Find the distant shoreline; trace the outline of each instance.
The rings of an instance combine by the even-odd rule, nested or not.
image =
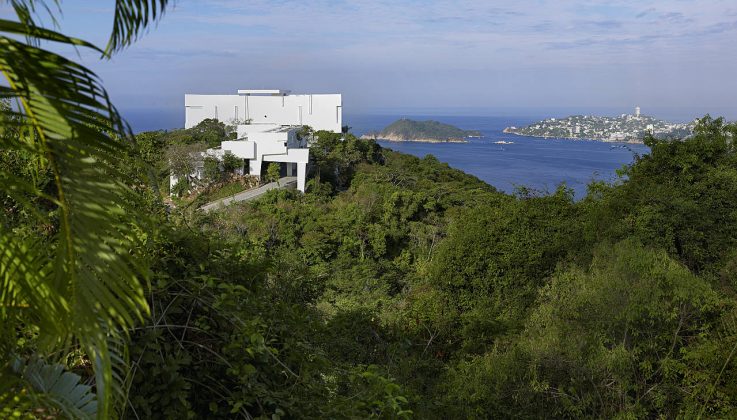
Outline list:
[[[608,143],[616,143],[639,144],[644,144],[643,140],[636,139],[622,140],[615,140],[600,138],[588,138],[574,137],[552,136],[546,136],[526,134],[520,133],[513,131],[511,127],[508,127],[503,130],[503,133],[526,137],[548,139],[574,140],[575,141],[592,141]]]
[[[416,139],[406,139],[395,137],[390,138],[382,137],[377,137],[366,135],[362,135],[360,138],[364,140],[373,140],[390,142],[403,143],[415,142],[420,143],[468,143],[468,140],[464,139],[447,139],[449,140],[437,139],[424,138]]]

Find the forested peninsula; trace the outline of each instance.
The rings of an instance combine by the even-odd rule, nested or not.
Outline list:
[[[482,136],[480,132],[473,130],[463,130],[457,127],[432,120],[422,121],[418,121],[407,119],[401,119],[394,122],[379,132],[371,132],[362,136],[362,139],[376,139],[388,141],[404,141],[427,142],[432,143],[449,142],[462,143],[467,142],[467,137],[477,137]]]

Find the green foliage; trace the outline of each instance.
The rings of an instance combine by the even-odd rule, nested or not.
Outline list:
[[[204,143],[208,147],[219,147],[221,142],[231,139],[226,132],[225,124],[215,119],[206,119],[187,131],[195,143]]]
[[[131,354],[136,370],[131,384],[129,417],[230,418],[235,415],[250,417],[318,417],[385,418],[406,417],[408,401],[397,384],[376,368],[346,367],[330,361],[319,345],[328,332],[320,314],[306,305],[310,298],[294,292],[303,288],[298,274],[283,267],[279,272],[288,271],[284,279],[271,279],[275,274],[242,244],[225,242],[202,235],[193,236],[173,231],[159,244],[151,297],[152,319],[134,332]]]
[[[646,142],[651,148],[651,154],[640,157],[637,163],[622,173],[630,180],[619,187],[602,187],[589,202],[591,215],[587,219],[587,227],[590,240],[595,241],[608,237],[622,239],[629,236],[640,238],[644,243],[664,249],[697,272],[714,270],[722,264],[727,253],[737,246],[737,204],[734,199],[737,193],[737,158],[734,141],[737,130],[735,124],[725,125],[721,119],[713,120],[707,117],[697,124],[693,136],[686,141],[667,141],[650,139]]]
[[[44,28],[36,12],[46,11],[54,23],[53,11],[41,1],[11,1],[16,20],[0,19],[0,69],[6,82],[0,89],[0,98],[12,100],[13,107],[2,107],[3,126],[2,141],[3,159],[26,168],[12,173],[7,166],[0,167],[0,186],[2,198],[12,200],[10,223],[3,221],[0,231],[0,321],[3,327],[0,383],[12,382],[18,375],[6,370],[17,334],[26,325],[38,325],[35,351],[44,356],[80,345],[94,369],[99,418],[109,418],[125,371],[125,334],[148,310],[141,281],[147,272],[143,253],[148,229],[143,209],[147,204],[129,187],[141,182],[124,171],[126,160],[131,154],[131,135],[96,76],[85,67],[41,47],[42,42],[103,53],[100,49],[87,42]],[[128,44],[149,24],[158,17],[168,1],[117,1],[113,30],[105,55],[109,55]],[[31,231],[41,228],[49,233],[42,237],[31,235]],[[21,377],[21,389],[28,389],[28,380]],[[20,221],[25,225],[18,230],[12,225]]]
[[[178,145],[171,145],[166,151],[166,156],[169,166],[168,166],[171,173],[179,178],[190,178],[197,168],[197,164],[203,160],[201,155],[205,148],[203,144],[196,143],[198,144]]]
[[[280,178],[280,164],[275,162],[272,162],[268,165],[266,175],[267,182],[277,182]]]
[[[230,140],[231,139],[226,130],[226,126],[221,122],[215,119],[205,119],[194,127],[187,129],[178,129],[167,132],[157,131],[140,133],[135,137],[145,140],[152,136],[158,137],[166,145],[176,145],[180,146],[197,144],[201,144],[203,149],[208,148],[219,147],[222,141]]]
[[[526,416],[585,417],[599,415],[610,418],[647,417],[662,415],[669,417],[692,417],[704,405],[703,391],[709,388],[715,374],[697,380],[693,373],[705,368],[714,371],[720,367],[712,358],[704,358],[701,346],[715,338],[713,331],[725,304],[707,283],[667,256],[665,252],[646,249],[632,239],[612,246],[604,243],[596,253],[588,271],[575,267],[560,271],[541,291],[539,301],[517,342],[502,352],[497,349],[468,363],[461,363],[450,375],[449,387],[459,387],[450,405],[472,409],[467,415],[486,416],[499,412],[522,413]],[[494,393],[506,394],[507,398],[498,398]],[[718,414],[725,417],[732,409]]]
[[[172,145],[188,145],[198,143],[191,129],[176,129],[165,133],[164,137],[167,144]],[[140,135],[144,133],[138,134]]]
[[[205,181],[209,183],[217,182],[222,178],[223,174],[221,171],[220,162],[217,158],[210,156],[206,156],[203,160],[203,176]]]
[[[228,174],[232,174],[235,170],[243,167],[243,160],[237,157],[230,151],[226,151],[222,158],[222,163],[223,171]]]
[[[310,153],[315,163],[314,168],[315,184],[318,185],[323,182],[327,182],[340,191],[347,188],[358,164],[362,162],[372,163],[381,161],[380,147],[374,142],[360,140],[350,134],[346,135],[323,131],[319,131],[315,134],[316,140],[310,149]]]
[[[268,261],[267,276],[282,287],[280,294],[316,308],[325,320],[319,346],[332,363],[357,369],[370,364],[390,373],[411,403],[408,407],[419,418],[496,417],[697,417],[731,417],[734,413],[735,350],[737,334],[734,318],[737,253],[730,227],[737,199],[728,175],[735,166],[729,125],[707,119],[691,139],[659,145],[622,172],[625,178],[612,185],[591,184],[589,197],[577,203],[564,185],[551,194],[522,189],[516,196],[506,196],[474,178],[451,169],[431,156],[422,159],[373,148],[372,143],[328,133],[317,133],[312,193],[302,196],[282,191],[201,219],[200,228],[219,237],[245,242],[255,259]],[[690,214],[698,214],[699,237],[686,223]],[[675,235],[693,235],[679,247],[671,245]],[[675,207],[676,199],[691,205]]]
[[[96,417],[97,411],[97,403],[95,394],[91,391],[91,387],[80,383],[81,377],[76,374],[64,371],[64,366],[58,364],[50,365],[40,360],[34,360],[26,364],[19,359],[14,359],[11,365],[12,371],[22,379],[14,383],[4,383],[0,389],[0,401],[3,407],[0,412],[7,414],[8,418],[12,417],[17,418],[26,416],[34,418],[42,413],[49,417],[60,417],[78,419],[91,419]],[[12,394],[24,396],[24,398],[10,398]]]
[[[192,184],[189,178],[185,178],[183,179],[179,179],[177,183],[171,188],[171,193],[178,197],[181,197],[187,194],[192,188]]]
[[[143,132],[135,136],[137,154],[144,162],[153,167],[157,167],[163,160],[167,144],[166,139],[166,133],[162,131]]]

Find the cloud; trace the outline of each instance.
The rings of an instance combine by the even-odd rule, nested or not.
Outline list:
[[[640,19],[652,14],[656,12],[657,10],[654,8],[649,8],[641,12],[636,15],[636,18]]]
[[[151,86],[166,86],[176,95],[200,82],[199,91],[223,91],[252,84],[282,86],[302,90],[307,88],[352,91],[352,96],[376,104],[389,101],[419,102],[439,97],[478,98],[477,91],[487,91],[493,99],[493,88],[502,91],[513,85],[520,89],[535,85],[541,99],[556,92],[555,84],[577,86],[580,80],[611,80],[613,66],[639,81],[641,90],[660,81],[641,71],[648,66],[660,65],[675,86],[697,86],[692,82],[703,75],[689,63],[713,63],[717,57],[724,71],[737,72],[737,57],[733,43],[737,12],[731,1],[591,0],[568,2],[548,0],[518,0],[514,2],[491,2],[487,0],[390,0],[360,1],[336,0],[179,0],[160,24],[133,47],[120,54],[111,68],[99,67],[111,78],[138,75],[155,79]],[[621,94],[615,82],[601,90],[603,102],[609,88],[611,98]],[[64,6],[73,5],[80,11],[90,4],[85,0],[65,0]],[[67,14],[70,27],[86,29],[87,23]],[[737,85],[716,94],[737,96]],[[95,18],[107,25],[109,20],[100,19],[99,10],[94,10]],[[394,98],[395,92],[401,92],[402,98]]]

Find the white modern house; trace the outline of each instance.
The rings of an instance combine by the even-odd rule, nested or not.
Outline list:
[[[286,90],[239,90],[236,95],[205,95],[189,94],[185,95],[185,105],[186,111],[185,128],[192,128],[206,119],[216,119],[228,125],[237,125],[237,140],[222,142],[219,149],[210,149],[205,153],[219,158],[227,151],[244,160],[245,167],[251,175],[260,176],[263,162],[279,162],[285,169],[287,176],[297,176],[297,188],[304,193],[309,155],[309,145],[307,140],[298,138],[297,133],[304,125],[309,126],[316,131],[322,130],[340,133],[342,129],[342,98],[340,94],[292,94]],[[171,186],[176,185],[176,178],[172,177]]]

